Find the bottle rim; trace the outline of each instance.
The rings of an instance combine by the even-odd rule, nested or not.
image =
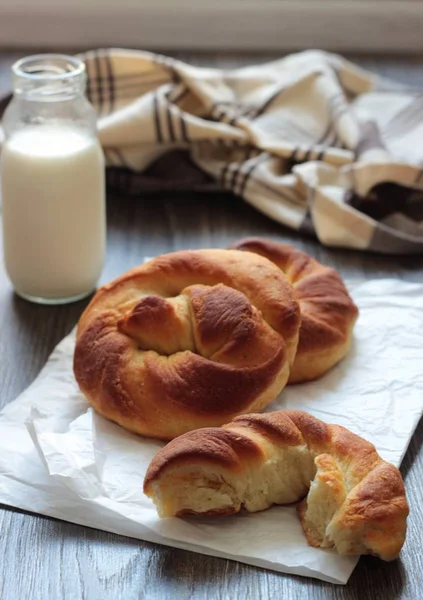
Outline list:
[[[37,82],[46,81],[57,81],[65,79],[70,79],[85,75],[86,68],[84,62],[78,58],[70,55],[51,53],[44,54],[35,54],[24,57],[15,62],[12,66],[12,72],[15,77],[29,81]]]

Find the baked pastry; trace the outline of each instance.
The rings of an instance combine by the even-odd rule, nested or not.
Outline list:
[[[161,517],[181,516],[189,513],[209,515],[236,513],[243,508],[252,512],[263,510],[274,504],[288,504],[305,498],[298,506],[298,512],[308,543],[316,547],[334,547],[342,555],[374,554],[385,560],[397,558],[405,538],[408,510],[403,481],[397,468],[381,459],[373,445],[341,426],[326,424],[305,412],[287,410],[262,415],[252,414],[237,417],[229,424],[219,428],[208,428],[190,432],[170,442],[153,459],[147,471],[144,483],[144,491],[154,502]]]
[[[222,249],[214,250],[181,251],[160,256],[126,273],[97,292],[79,321],[74,359],[74,372],[80,388],[98,412],[133,432],[163,439],[171,439],[180,434],[199,427],[219,425],[242,413],[262,410],[276,397],[286,384],[297,346],[300,320],[298,304],[294,297],[293,290],[283,274],[274,264],[257,254]]]
[[[297,383],[316,379],[324,374],[347,354],[351,344],[353,328],[358,315],[358,309],[350,297],[340,276],[335,269],[324,266],[307,254],[289,245],[275,242],[260,238],[246,238],[232,244],[232,248],[254,252],[269,259],[280,268],[294,287],[296,297],[300,305],[301,317],[300,337],[295,360],[290,372],[289,383]]]

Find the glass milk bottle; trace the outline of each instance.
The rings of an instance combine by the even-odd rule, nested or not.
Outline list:
[[[104,158],[96,133],[95,111],[84,96],[86,79],[85,66],[79,59],[70,56],[45,54],[27,57],[12,66],[14,96],[5,113],[3,121],[5,141],[1,151],[1,180],[3,215],[3,243],[6,269],[17,294],[30,301],[47,304],[67,303],[88,296],[95,288],[101,273],[105,254],[106,225],[105,206],[105,175]]]

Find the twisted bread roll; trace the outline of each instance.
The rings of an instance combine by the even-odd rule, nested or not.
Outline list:
[[[408,509],[403,482],[398,469],[380,458],[373,445],[339,425],[328,425],[308,414],[300,411],[284,410],[262,415],[253,414],[236,417],[231,423],[220,428],[208,428],[190,432],[172,441],[155,456],[148,469],[144,483],[144,491],[155,503],[161,517],[180,516],[190,513],[211,515],[236,513],[243,508],[252,512],[263,510],[274,504],[288,504],[306,498],[298,505],[298,511],[308,543],[316,547],[334,547],[341,555],[374,554],[385,560],[396,558],[404,542]]]
[[[340,276],[334,269],[322,265],[307,254],[296,249],[292,246],[274,242],[260,238],[245,238],[233,244],[232,248],[254,252],[269,259],[280,268],[294,287],[296,297],[300,305],[301,317],[300,337],[295,360],[290,372],[289,383],[296,383],[315,379],[321,376],[342,359],[347,353],[351,344],[353,328],[358,315],[358,310],[350,297]]]
[[[131,431],[157,438],[170,439],[184,432],[204,426],[219,425],[241,413],[262,410],[273,400],[286,384],[298,341],[299,323],[299,309],[291,286],[278,268],[268,260],[256,254],[231,250],[199,250],[177,252],[161,256],[126,273],[98,291],[80,319],[74,358],[74,372],[80,388],[97,411]]]

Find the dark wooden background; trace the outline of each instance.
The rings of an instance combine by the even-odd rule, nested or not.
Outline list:
[[[347,586],[336,586],[309,579],[281,574],[226,560],[214,558],[130,539],[0,506],[0,600],[179,600],[284,599],[389,600],[400,599],[420,600],[423,596],[422,528],[423,428],[421,423],[412,440],[401,469],[405,481],[411,510],[407,540],[399,560],[389,564],[368,556],[361,559]],[[321,261],[335,266],[345,277],[364,280],[375,278],[392,277],[423,282],[423,259],[419,257],[385,257],[357,252],[325,249],[313,239],[303,238],[263,216],[237,198],[227,193],[198,194],[165,192],[129,198],[108,194],[108,255],[102,281],[107,281],[142,261],[143,257],[182,248],[223,247],[244,234],[262,235],[293,243],[309,252]],[[0,407],[11,401],[34,379],[54,347],[74,326],[87,301],[61,307],[47,307],[32,305],[14,296],[1,261],[0,272]],[[380,73],[423,88],[423,59],[354,57],[360,64]],[[184,54],[181,58],[199,64],[233,66],[277,57],[273,56],[205,56]],[[8,66],[22,53],[0,53],[0,94],[9,86]]]

